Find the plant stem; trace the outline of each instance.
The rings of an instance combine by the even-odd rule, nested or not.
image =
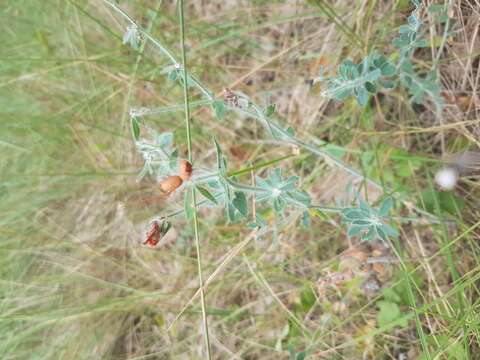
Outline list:
[[[206,350],[208,359],[211,360],[211,351],[208,327],[208,322],[206,312],[206,306],[202,272],[201,253],[199,235],[196,198],[195,187],[192,187],[192,200],[193,212],[194,232],[197,258],[197,262],[199,283],[204,334]],[[190,122],[189,98],[188,89],[188,80],[185,43],[184,3],[184,0],[180,0],[179,3],[180,25],[183,72],[183,83],[185,111],[185,118],[187,134],[188,160],[193,164],[192,151],[191,129]]]

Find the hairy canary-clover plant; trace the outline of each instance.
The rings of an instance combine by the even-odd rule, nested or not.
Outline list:
[[[393,41],[393,45],[399,50],[396,63],[391,59],[374,51],[358,63],[348,59],[343,61],[338,67],[336,76],[324,77],[322,68],[319,77],[314,80],[315,83],[320,82],[324,85],[325,89],[321,92],[321,96],[341,101],[353,95],[360,106],[366,106],[371,95],[376,94],[383,89],[393,89],[400,83],[408,90],[411,102],[419,104],[425,101],[426,96],[430,99],[436,107],[437,111],[441,110],[443,103],[440,93],[441,88],[436,75],[436,69],[434,68],[424,76],[420,75],[411,61],[415,50],[427,46],[427,41],[423,38],[422,23],[420,15],[423,5],[420,0],[412,0],[414,8],[404,25],[400,26],[398,35]]]
[[[298,179],[295,175],[284,178],[281,169],[271,170],[266,178],[256,177],[256,186],[238,183],[227,171],[227,163],[218,143],[214,139],[214,144],[217,155],[217,169],[199,169],[187,186],[194,186],[205,199],[198,206],[222,205],[230,222],[248,218],[248,197],[254,198],[259,205],[269,204],[277,214],[282,215],[286,207],[301,211],[303,225],[310,225],[309,209],[320,208],[311,204],[311,197],[305,192],[297,188]],[[324,158],[330,163],[336,165],[345,170],[359,180],[365,180],[374,187],[381,188],[379,184],[370,179],[366,179],[361,173],[347,165],[322,147],[306,143],[296,137],[292,128],[280,125],[273,120],[275,113],[275,104],[270,104],[264,108],[256,104],[247,95],[237,91],[226,90],[225,98],[218,97],[196,78],[186,71],[170,50],[154,38],[113,2],[103,0],[129,22],[123,42],[137,49],[143,39],[150,42],[172,63],[161,72],[171,80],[184,84],[187,77],[186,86],[198,89],[203,96],[201,100],[191,101],[190,106],[199,106],[210,105],[216,118],[222,119],[227,111],[237,112],[259,122],[272,137],[282,145],[292,146],[304,149]],[[323,78],[329,85],[325,95],[342,99],[353,94],[361,104],[365,104],[369,93],[373,93],[382,88],[392,88],[394,84],[391,78],[399,74],[398,66],[383,55],[373,52],[357,65],[349,60],[341,64],[338,77]],[[174,174],[179,161],[178,152],[172,147],[173,137],[171,133],[153,134],[153,140],[140,139],[140,118],[153,114],[159,114],[183,109],[179,104],[168,108],[153,109],[143,108],[131,108],[132,132],[145,163],[139,175],[139,180],[149,174],[157,179]],[[412,14],[407,26],[400,29],[400,36],[396,44],[402,47],[404,68],[408,69],[409,57],[416,46],[420,45],[416,38],[421,24],[418,19],[418,14],[421,4],[414,0],[416,9]],[[263,227],[267,222],[256,212],[253,225]],[[407,76],[408,71],[404,70],[404,81],[414,87],[416,78]],[[193,210],[186,206],[184,210],[187,216]],[[330,208],[330,211],[341,212],[343,208]],[[387,230],[388,235],[398,235]],[[381,237],[381,230],[375,233]]]
[[[182,161],[177,150],[173,146],[173,135],[169,133],[158,134],[152,131],[152,139],[141,138],[142,118],[149,115],[181,110],[185,111],[188,153],[188,161],[193,163],[190,127],[190,107],[210,106],[216,119],[223,119],[227,111],[239,113],[248,120],[258,121],[278,145],[303,149],[346,171],[357,180],[381,190],[385,189],[326,150],[328,143],[314,144],[308,143],[298,138],[291,127],[280,124],[275,118],[275,105],[259,106],[245,94],[227,89],[223,98],[218,96],[187,70],[186,64],[183,1],[179,1],[182,61],[177,60],[175,54],[139,25],[113,1],[102,0],[129,23],[122,42],[141,52],[148,43],[152,44],[169,63],[162,72],[167,78],[183,86],[184,104],[157,109],[139,108],[130,110],[132,133],[138,148],[144,159],[144,165],[139,175],[139,180],[148,174],[160,180],[166,177],[182,185],[184,196],[184,208],[160,217],[147,241],[156,244],[159,236],[163,236],[170,227],[172,216],[183,214],[193,222],[199,279],[199,292],[202,302],[202,312],[207,352],[207,357],[211,359],[200,252],[197,209],[203,206],[223,207],[228,222],[248,221],[250,208],[254,209],[252,219],[247,225],[258,230],[255,237],[265,234],[270,225],[255,207],[273,208],[276,217],[289,221],[300,218],[304,226],[310,226],[310,211],[328,211],[341,214],[349,236],[360,236],[362,240],[372,240],[377,237],[385,241],[399,235],[389,224],[388,213],[393,203],[388,197],[381,205],[379,209],[375,209],[362,200],[358,199],[358,207],[335,208],[312,205],[311,195],[299,188],[299,178],[295,176],[284,176],[281,169],[271,169],[266,177],[256,176],[253,184],[241,184],[234,175],[242,172],[232,172],[228,170],[228,163],[219,143],[214,139],[213,143],[216,154],[216,167],[204,168],[195,162],[193,174],[181,179],[177,172]],[[418,13],[421,5],[415,0],[416,9],[407,27],[400,29],[400,36],[396,44],[401,47],[400,61],[396,64],[381,54],[373,52],[358,64],[347,60],[339,67],[339,75],[325,80],[327,84],[326,96],[342,99],[354,94],[360,104],[365,105],[370,94],[395,85],[395,76],[400,76],[401,81],[410,89],[415,101],[420,100],[425,92],[429,95],[436,94],[437,89],[416,75],[410,62],[413,51],[419,44],[416,37],[419,32]],[[190,101],[189,90],[197,92],[202,98]],[[248,201],[255,201],[253,208],[248,205]],[[203,197],[197,201],[198,193]],[[253,172],[256,168],[247,169]]]

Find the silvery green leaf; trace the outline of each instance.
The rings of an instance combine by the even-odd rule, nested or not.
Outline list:
[[[381,70],[380,69],[376,69],[374,70],[369,72],[362,78],[363,82],[373,82],[380,78],[381,74]]]
[[[361,226],[357,226],[353,225],[348,228],[347,234],[349,237],[353,237],[359,235],[364,229],[365,231],[365,227]]]
[[[363,220],[359,219],[357,220],[353,220],[352,223],[354,225],[366,227],[364,226],[370,226],[371,224],[372,223],[368,220]]]
[[[282,171],[280,168],[276,168],[270,173],[269,180],[270,180],[272,185],[275,186],[280,185],[282,181]]]
[[[410,15],[407,20],[409,25],[413,31],[417,31],[420,27],[422,23],[415,13],[411,15]]]
[[[140,139],[136,143],[138,149],[144,159],[145,163],[140,175],[140,178],[148,174],[154,175],[158,178],[170,175],[175,175],[177,171],[178,161],[178,152],[172,147],[173,139],[173,135],[170,133],[165,133],[161,134],[154,134],[153,140]],[[132,131],[137,131],[136,129],[132,128]]]
[[[214,100],[212,103],[212,107],[217,118],[218,119],[223,119],[223,118],[225,114],[226,107],[224,101],[220,100]]]
[[[140,132],[140,128],[138,122],[138,121],[136,118],[132,117],[131,120],[131,124],[132,134],[135,140],[137,141],[139,140]]]
[[[382,203],[379,210],[379,215],[383,217],[387,216],[393,206],[393,198],[391,197],[387,197]]]
[[[232,223],[235,221],[235,207],[230,203],[228,203],[227,206],[227,217],[229,222]]]
[[[285,129],[285,130],[287,133],[288,134],[292,137],[294,136],[294,129],[290,126]]]
[[[231,195],[231,188],[228,182],[225,178],[219,178],[219,183],[223,189],[224,196],[226,204],[231,202],[232,193]]]
[[[276,109],[276,105],[275,104],[271,104],[269,105],[268,105],[265,111],[265,116],[269,117],[274,114]]]
[[[215,145],[217,160],[217,167],[219,172],[222,176],[226,176],[227,171],[226,166],[226,161],[224,157],[220,147],[218,143],[215,138],[213,140]]]
[[[410,42],[409,38],[404,36],[400,36],[396,38],[392,42],[395,47],[402,48],[407,47]]]
[[[373,93],[374,95],[377,91],[376,86],[374,84],[370,82],[366,82],[365,84],[365,88],[369,93]]]
[[[386,242],[387,240],[387,236],[381,226],[376,226],[375,228],[376,232],[380,238],[381,239]]]
[[[256,177],[255,175],[255,179],[257,186],[268,189],[270,186],[265,180],[257,175]]]
[[[368,214],[370,213],[372,209],[367,202],[366,202],[357,195],[357,199],[359,203],[360,208],[364,213]]]
[[[362,219],[366,216],[365,215],[361,210],[353,209],[344,209],[342,212],[343,217],[349,220]]]
[[[177,70],[176,69],[172,69],[169,73],[168,71],[167,78],[170,80],[174,82],[176,81],[179,76],[179,74]]]
[[[310,206],[311,200],[311,198],[309,194],[303,191],[296,189],[293,190],[288,192],[287,194],[291,197],[297,202],[304,205],[306,207]]]
[[[273,199],[274,210],[279,214],[283,213],[284,205],[285,207],[285,202],[282,198],[278,197],[277,197]]]
[[[368,231],[369,232],[364,233],[361,237],[362,241],[369,241],[373,240],[376,234],[375,231],[375,227],[370,227]]]
[[[367,104],[369,97],[368,92],[363,87],[359,87],[355,89],[355,93],[357,101],[360,106],[364,106]]]
[[[208,186],[214,189],[219,189],[221,186],[217,180],[213,180],[208,182]]]
[[[359,76],[356,66],[356,64],[352,61],[347,59],[342,62],[339,67],[338,71],[341,77],[346,80],[351,80]]]
[[[248,215],[247,200],[245,194],[242,192],[236,192],[232,204],[239,212],[245,219]]]
[[[172,225],[169,221],[163,221],[161,225],[160,231],[161,235],[161,237],[163,237],[167,234],[170,229]]]
[[[124,45],[129,44],[133,49],[137,50],[140,46],[140,35],[138,31],[138,29],[136,25],[132,25],[128,26],[126,31],[123,37],[122,42]]]
[[[203,196],[213,203],[213,204],[218,205],[218,202],[214,196],[205,188],[197,185],[196,188]]]
[[[170,147],[173,143],[173,133],[169,132],[165,132],[157,135],[156,139],[156,143],[161,146],[164,147]]]
[[[381,70],[381,74],[384,76],[393,76],[396,72],[396,67],[392,64],[388,62],[383,65],[382,66],[380,70]]]
[[[276,183],[276,184],[280,190],[284,191],[288,191],[293,190],[296,188],[296,182],[298,181],[298,177],[294,176],[291,177],[283,182],[280,181]]]
[[[382,228],[386,235],[390,236],[394,238],[397,238],[399,235],[398,231],[394,228],[387,224],[383,224]]]
[[[301,221],[302,227],[306,229],[310,228],[311,224],[311,218],[310,214],[307,209],[307,211],[304,211],[302,215]]]

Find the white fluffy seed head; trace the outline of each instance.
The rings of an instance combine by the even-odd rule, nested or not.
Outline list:
[[[442,190],[453,190],[458,180],[458,172],[453,168],[449,167],[445,167],[437,172],[435,176],[435,181],[439,186]]]

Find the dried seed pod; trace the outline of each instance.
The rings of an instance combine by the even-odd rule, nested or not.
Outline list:
[[[165,235],[170,229],[171,227],[171,223],[167,221],[163,221],[161,225],[156,220],[151,223],[151,228],[147,234],[146,233],[146,238],[143,244],[146,245],[152,246],[152,247],[157,245],[158,243]]]
[[[152,226],[148,233],[146,234],[146,238],[144,242],[142,243],[145,245],[154,246],[160,241],[160,237],[161,231],[160,226],[157,221],[153,221],[155,222],[152,222]]]
[[[188,180],[191,176],[193,171],[192,166],[190,162],[186,160],[181,160],[179,166],[180,178],[184,181]]]
[[[181,177],[179,176],[168,176],[160,182],[160,189],[164,194],[169,195],[176,190],[182,185],[183,181]]]

